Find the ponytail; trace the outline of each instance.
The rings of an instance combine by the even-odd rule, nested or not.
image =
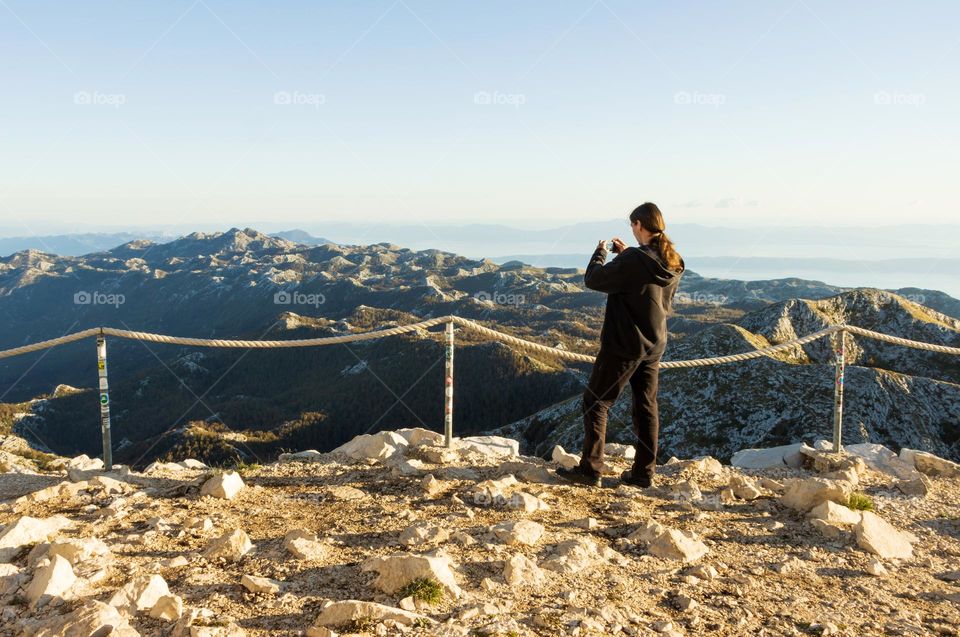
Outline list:
[[[677,271],[681,269],[682,260],[671,239],[665,233],[661,231],[653,237],[651,243],[657,250],[662,260],[669,269]]]
[[[678,271],[682,270],[682,260],[672,241],[664,232],[665,225],[662,214],[656,204],[648,202],[636,208],[630,215],[630,222],[639,222],[643,228],[654,234],[651,244],[658,252],[662,261],[671,270]]]

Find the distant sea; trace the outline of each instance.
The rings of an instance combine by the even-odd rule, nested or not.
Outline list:
[[[912,287],[941,291],[960,299],[960,258],[850,259],[711,256],[707,257],[685,256],[687,267],[703,276],[714,278],[749,280],[796,278],[819,281],[839,287],[870,287],[889,289]],[[569,267],[584,268],[590,255],[548,254],[544,255],[510,255],[491,259],[498,263],[515,260],[541,267]]]

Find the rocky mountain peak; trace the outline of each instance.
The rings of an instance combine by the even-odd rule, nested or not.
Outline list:
[[[654,488],[638,489],[611,477],[631,466],[634,447],[609,444],[604,488],[584,488],[564,482],[554,471],[578,458],[556,447],[552,461],[518,455],[517,441],[489,436],[457,438],[448,449],[442,435],[422,428],[363,434],[329,453],[310,451],[285,454],[275,463],[215,471],[192,459],[154,463],[141,472],[119,467],[107,474],[99,460],[86,457],[48,459],[45,473],[19,473],[0,485],[0,604],[0,630],[24,636],[85,635],[267,636],[404,635],[419,637],[693,634],[949,634],[960,622],[959,555],[960,465],[910,449],[898,456],[878,445],[850,446],[842,455],[804,445],[740,451],[730,466],[710,457],[671,460],[659,470]]]

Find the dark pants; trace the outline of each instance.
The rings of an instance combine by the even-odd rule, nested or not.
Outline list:
[[[583,397],[584,433],[583,450],[580,465],[583,471],[592,475],[602,474],[604,449],[608,411],[629,381],[632,392],[632,416],[634,431],[637,437],[636,452],[632,473],[635,477],[652,478],[655,472],[659,427],[658,407],[657,400],[659,360],[643,361],[624,359],[609,354],[601,350],[595,361],[588,385]]]

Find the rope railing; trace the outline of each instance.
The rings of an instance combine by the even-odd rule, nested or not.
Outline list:
[[[97,344],[101,417],[105,464],[108,470],[112,465],[112,448],[110,440],[110,415],[106,349],[106,336],[161,344],[200,347],[258,349],[313,347],[373,340],[417,332],[424,334],[431,327],[445,324],[446,364],[444,398],[444,424],[447,446],[452,444],[454,325],[495,340],[526,350],[554,356],[563,360],[591,363],[595,357],[513,336],[459,316],[448,315],[380,330],[311,339],[263,340],[210,339],[173,336],[105,327],[92,328],[0,352],[0,360],[47,349],[93,337],[97,338]],[[851,325],[841,324],[830,326],[807,335],[751,351],[707,358],[661,362],[660,369],[690,368],[746,361],[784,352],[834,334],[839,334],[838,345],[834,348],[836,359],[834,422],[834,451],[840,451],[845,361],[845,337],[847,333],[905,347],[951,355],[960,355],[960,348],[907,339]]]

